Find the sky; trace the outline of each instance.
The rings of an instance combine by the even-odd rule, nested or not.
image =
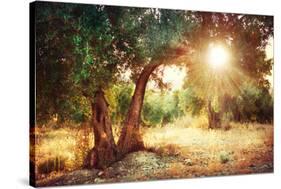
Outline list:
[[[170,66],[166,66],[164,69],[164,74],[163,81],[166,83],[170,83],[171,87],[171,90],[176,90],[181,89],[184,83],[184,79],[186,75],[186,70],[187,69],[183,68],[182,69],[174,65]]]

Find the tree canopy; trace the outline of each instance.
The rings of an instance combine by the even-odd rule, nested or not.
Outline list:
[[[80,109],[80,114],[84,114],[80,103],[85,101],[84,97],[92,97],[96,90],[101,87],[104,89],[121,79],[120,74],[125,72],[130,73],[130,76],[134,82],[137,76],[145,65],[165,59],[167,60],[168,55],[173,56],[173,54],[178,53],[180,49],[176,49],[182,42],[186,40],[183,36],[187,36],[196,25],[193,21],[194,19],[190,11],[165,10],[152,8],[141,8],[115,7],[99,5],[67,4],[38,2],[36,12],[36,25],[38,29],[36,32],[36,50],[37,90],[37,117],[44,121],[54,114],[58,114],[62,119],[73,114],[74,109]]]
[[[124,74],[134,83],[145,65],[156,63],[167,64],[175,63],[187,66],[188,73],[186,85],[191,86],[198,94],[223,93],[227,94],[240,89],[237,83],[250,80],[261,88],[269,89],[269,83],[266,77],[271,72],[273,61],[266,58],[265,48],[269,39],[273,34],[273,21],[271,17],[265,16],[199,12],[150,8],[117,7],[113,6],[38,2],[36,10],[36,80],[37,84],[36,93],[37,100],[36,109],[38,121],[47,120],[57,114],[61,120],[72,119],[80,122],[89,118],[89,104],[98,88],[109,89],[113,84],[124,80]],[[231,68],[224,70],[224,74],[219,75],[211,72],[209,68],[205,63],[203,55],[211,42],[217,42],[222,43],[232,49],[233,55],[231,61]],[[164,86],[161,77],[163,73],[158,69],[151,76],[160,86]],[[182,59],[173,59],[174,55],[185,53]],[[123,114],[125,110],[120,110]]]

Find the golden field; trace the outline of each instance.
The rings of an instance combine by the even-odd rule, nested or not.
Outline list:
[[[163,166],[167,168],[158,169],[153,172],[155,178],[180,178],[200,176],[227,175],[266,172],[273,172],[273,126],[268,124],[248,123],[230,123],[230,128],[224,129],[207,129],[207,120],[203,117],[192,118],[187,116],[163,127],[142,128],[145,146],[149,152],[153,152],[157,157],[164,158],[168,157],[172,160],[168,162],[169,166]],[[38,127],[34,130],[35,140],[35,146],[31,146],[31,150],[35,153],[35,166],[36,176],[39,180],[65,174],[75,170],[79,170],[83,168],[83,163],[88,150],[94,146],[92,129],[86,124],[69,127],[70,123],[54,129],[50,127]],[[114,130],[115,139],[117,140],[120,128],[115,125]],[[146,180],[146,178],[139,178],[136,174],[133,180]],[[163,160],[163,164],[168,163]]]

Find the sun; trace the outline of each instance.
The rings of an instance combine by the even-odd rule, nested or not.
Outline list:
[[[208,49],[207,56],[207,63],[212,66],[212,67],[216,69],[220,68],[224,66],[229,62],[230,56],[227,48],[222,45],[214,44],[210,44]]]

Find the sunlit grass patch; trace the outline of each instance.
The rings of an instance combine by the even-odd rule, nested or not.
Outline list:
[[[228,130],[218,129],[209,129],[204,126],[206,122],[205,118],[200,118],[196,119],[188,117],[177,121],[164,127],[152,128],[148,128],[144,129],[144,141],[146,146],[148,147],[171,144],[175,144],[181,146],[202,146],[209,147],[209,149],[218,148],[223,148],[227,147],[234,148],[235,146],[246,147],[250,145],[256,145],[263,144],[265,139],[269,136],[268,140],[272,139],[273,132],[272,125],[268,125],[255,123],[230,123],[232,128]]]
[[[208,121],[207,117],[203,115],[199,116],[193,117],[192,116],[187,114],[183,117],[181,117],[177,119],[172,123],[167,124],[166,126],[168,127],[172,127],[176,126],[176,127],[193,128],[198,128],[207,129],[208,127]]]
[[[179,123],[188,123],[190,118],[185,118],[184,120],[180,120],[163,128],[147,128],[144,132],[144,141],[147,148],[154,149],[157,154],[164,155],[179,155],[186,161],[192,162],[191,166],[188,169],[193,171],[195,175],[213,175],[224,173],[225,171],[229,174],[233,174],[255,172],[255,168],[259,166],[264,166],[269,163],[268,168],[272,167],[273,149],[273,126],[269,124],[247,123],[230,123],[231,127],[229,130],[217,129],[209,129],[204,127],[188,124],[176,125]],[[167,153],[170,152],[174,152],[176,148],[179,153]],[[198,120],[197,124],[203,122]],[[265,167],[264,170],[268,170]]]
[[[55,129],[48,129],[43,127],[37,127],[35,130],[35,147],[33,147],[35,151],[35,165],[36,175],[40,177],[52,172],[69,171],[79,168],[83,166],[85,156],[89,149],[93,147],[93,134],[91,129],[87,128],[78,128],[63,127]]]
[[[35,142],[35,146],[31,146],[31,150],[35,153],[35,165],[36,177],[41,178],[56,174],[61,174],[62,172],[66,172],[83,168],[85,159],[90,149],[94,148],[94,141],[93,128],[88,124],[80,125],[76,125],[73,123],[67,123],[69,124],[64,124],[59,127],[54,129],[50,126],[46,127],[38,127],[34,130]],[[120,126],[113,126],[113,133],[116,143],[120,134]]]

